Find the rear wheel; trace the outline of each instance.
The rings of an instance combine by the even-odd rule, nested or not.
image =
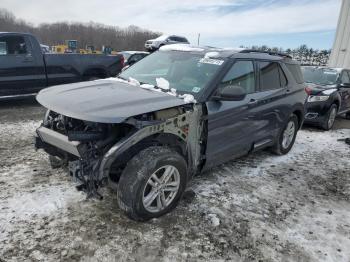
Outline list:
[[[186,162],[180,154],[170,148],[157,146],[148,148],[142,151],[129,161],[120,178],[117,191],[118,204],[122,210],[124,210],[129,217],[135,220],[142,221],[161,216],[175,208],[185,189],[187,181],[187,167]]]
[[[292,114],[286,124],[281,131],[279,135],[278,139],[276,143],[272,148],[272,150],[275,154],[282,155],[286,154],[290,151],[294,144],[296,137],[298,129],[298,119],[296,115]]]
[[[322,127],[324,130],[328,130],[332,129],[333,125],[334,125],[335,119],[337,115],[337,106],[336,104],[332,104],[332,105],[328,111],[325,119],[323,124],[322,122]]]

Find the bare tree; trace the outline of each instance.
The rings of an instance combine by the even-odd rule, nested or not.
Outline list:
[[[109,46],[118,51],[123,50],[140,50],[144,49],[144,44],[146,40],[158,37],[160,33],[147,30],[132,25],[126,28],[122,28],[117,26],[109,26],[92,22],[88,23],[71,23],[67,22],[45,23],[35,26],[22,20],[18,19],[10,12],[5,9],[0,9],[0,31],[15,32],[25,32],[35,34],[41,42],[48,45],[55,45],[64,44],[66,40],[78,40],[78,48],[86,48],[87,45],[93,45],[95,48],[100,49],[104,46]]]

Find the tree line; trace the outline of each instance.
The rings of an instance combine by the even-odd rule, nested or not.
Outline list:
[[[85,48],[89,45],[93,45],[96,49],[101,49],[103,45],[112,47],[115,51],[128,50],[143,50],[145,41],[149,39],[155,38],[161,34],[132,25],[126,28],[122,28],[117,26],[109,26],[92,22],[88,23],[71,23],[67,22],[45,23],[35,26],[21,19],[16,18],[13,14],[5,9],[0,9],[0,31],[26,32],[34,34],[39,40],[42,43],[50,46],[55,45],[64,44],[66,40],[78,40],[78,48]],[[269,47],[265,45],[245,47],[258,50],[276,52],[283,52],[289,54],[295,59],[299,61],[304,65],[326,65],[330,56],[331,50],[321,50],[310,48],[304,44],[294,49],[286,49],[275,47]]]
[[[310,48],[306,45],[305,44],[293,49],[289,48],[285,49],[276,47],[272,47],[272,48],[265,45],[260,46],[256,46],[246,47],[251,49],[264,51],[275,52],[285,53],[289,55],[294,59],[298,61],[303,65],[308,65],[323,66],[327,65],[331,53],[331,49],[322,49],[322,50]],[[240,46],[243,47],[245,46]]]
[[[116,26],[109,26],[92,22],[88,23],[71,23],[67,22],[45,23],[35,26],[21,19],[16,18],[13,14],[5,9],[0,9],[0,32],[16,32],[31,33],[35,35],[39,40],[43,44],[51,46],[61,44],[65,44],[65,40],[78,40],[78,48],[86,48],[86,46],[91,45],[100,50],[104,46],[111,46],[115,51],[128,50],[143,50],[145,41],[149,39],[155,38],[161,34],[132,25],[128,27],[124,28]]]

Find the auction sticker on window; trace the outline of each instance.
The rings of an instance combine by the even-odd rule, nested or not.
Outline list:
[[[198,61],[201,63],[203,63],[217,65],[222,65],[224,61],[224,60],[215,59],[207,58],[203,58]]]

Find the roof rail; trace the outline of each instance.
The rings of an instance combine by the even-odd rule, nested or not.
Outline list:
[[[263,53],[271,55],[279,56],[284,57],[291,58],[293,57],[288,54],[279,52],[270,51],[266,51],[251,49],[245,49],[239,52],[242,53]]]

